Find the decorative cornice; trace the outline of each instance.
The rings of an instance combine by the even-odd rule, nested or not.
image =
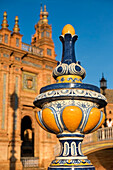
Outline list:
[[[104,96],[100,93],[89,90],[83,89],[68,89],[64,88],[66,89],[54,90],[48,91],[40,94],[35,98],[34,103],[35,106],[42,108],[42,106],[48,102],[56,101],[59,100],[63,100],[63,101],[71,99],[69,100],[76,100],[91,101],[97,103],[99,108],[104,107],[102,106],[107,104],[107,100],[106,100],[105,96]]]

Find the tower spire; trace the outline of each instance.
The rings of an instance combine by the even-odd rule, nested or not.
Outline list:
[[[14,31],[12,32],[19,33],[20,29],[18,24],[19,20],[17,15],[15,18],[15,24],[13,30]]]
[[[40,13],[40,20],[42,20],[42,12],[43,14],[42,8],[42,4],[41,2]]]
[[[42,15],[43,17],[43,21],[44,23],[48,23],[48,18],[47,20],[48,14],[48,12],[46,10],[46,5],[44,5],[44,11]]]
[[[8,28],[9,24],[8,26],[7,16],[7,12],[5,11],[3,15],[3,19],[2,24],[1,23],[2,28]]]

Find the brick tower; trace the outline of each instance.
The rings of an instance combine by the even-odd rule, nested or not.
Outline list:
[[[31,44],[35,46],[43,49],[43,52],[44,56],[51,58],[53,58],[54,60],[55,56],[54,45],[52,38],[52,29],[51,25],[48,24],[48,12],[46,10],[46,4],[44,7],[44,11],[42,11],[42,7],[41,6],[40,14],[40,18],[39,22],[35,25],[35,29],[36,31],[33,37],[32,38],[32,42]]]
[[[54,82],[52,76],[52,71],[56,64],[55,56],[54,45],[52,38],[52,27],[48,23],[48,13],[46,10],[46,6],[44,6],[44,12],[41,6],[40,17],[38,22],[35,26],[36,31],[32,39],[31,45],[22,42],[22,34],[18,31],[20,31],[18,22],[19,22],[18,16],[15,17],[15,22],[14,26],[13,31],[9,30],[8,27],[7,14],[5,11],[4,13],[0,31],[0,78],[1,82],[0,91],[0,101],[1,99],[0,108],[0,169],[7,170],[22,170],[22,168],[26,166],[40,168],[44,168],[48,166],[53,155],[50,155],[49,150],[53,150],[54,154],[54,146],[57,142],[55,136],[48,133],[41,129],[37,123],[36,124],[35,113],[38,110],[33,106],[33,101],[39,92],[39,89],[43,86]]]

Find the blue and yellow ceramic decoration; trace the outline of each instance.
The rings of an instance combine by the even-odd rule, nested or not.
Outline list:
[[[62,121],[64,125],[64,126],[66,129],[67,130],[70,132],[75,132],[77,128],[78,128],[80,123],[82,119],[82,111],[79,107],[75,106],[67,106],[67,108],[66,106],[62,112]]]
[[[83,131],[84,133],[89,131],[95,127],[98,123],[100,119],[101,114],[100,110],[96,108],[92,108],[89,114],[88,120],[85,127]]]
[[[54,131],[54,133],[59,133],[60,131],[57,125],[54,114],[53,114],[52,110],[48,109],[50,108],[45,108],[42,112],[42,119],[47,128],[51,130],[52,131]]]
[[[64,36],[65,34],[70,33],[72,36],[75,35],[75,30],[73,26],[69,24],[65,25],[62,31],[62,35]]]
[[[61,76],[57,77],[56,81],[58,82],[56,83],[82,83],[82,78],[80,76],[74,75],[63,75],[65,76]]]
[[[99,128],[103,123],[105,118],[105,114],[98,109],[103,107],[107,104],[106,99],[100,92],[99,88],[93,85],[82,83],[82,81],[85,77],[86,73],[85,69],[82,67],[79,61],[76,61],[75,54],[74,45],[78,37],[75,33],[74,27],[68,24],[63,28],[60,38],[63,45],[63,49],[62,60],[58,63],[57,67],[53,71],[53,76],[56,81],[56,83],[41,88],[40,93],[36,98],[34,102],[34,105],[42,109],[36,115],[37,121],[42,128],[47,131],[56,134],[61,144],[61,150],[60,155],[55,158],[51,163],[48,169],[49,170],[95,170],[94,166],[91,163],[83,154],[81,150],[81,144],[83,140],[85,134],[93,132]]]

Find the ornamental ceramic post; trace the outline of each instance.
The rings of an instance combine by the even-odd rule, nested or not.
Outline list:
[[[68,24],[63,29],[61,34],[60,39],[63,45],[63,49],[62,60],[58,63],[57,67],[53,71],[53,76],[56,81],[56,83],[41,88],[40,93],[36,98],[34,102],[34,105],[42,109],[36,114],[36,118],[39,124],[43,129],[47,131],[55,134],[59,140],[61,144],[61,150],[59,155],[51,163],[48,170],[65,170],[63,169],[70,170],[95,170],[95,169],[91,162],[87,158],[87,156],[84,156],[81,150],[81,144],[83,140],[85,134],[93,132],[99,128],[103,124],[105,117],[104,113],[98,110],[103,107],[107,104],[106,99],[100,92],[99,88],[93,85],[82,83],[82,81],[85,77],[86,73],[84,68],[80,64],[80,62],[76,61],[74,48],[74,44],[78,37],[75,33],[74,28]]]

